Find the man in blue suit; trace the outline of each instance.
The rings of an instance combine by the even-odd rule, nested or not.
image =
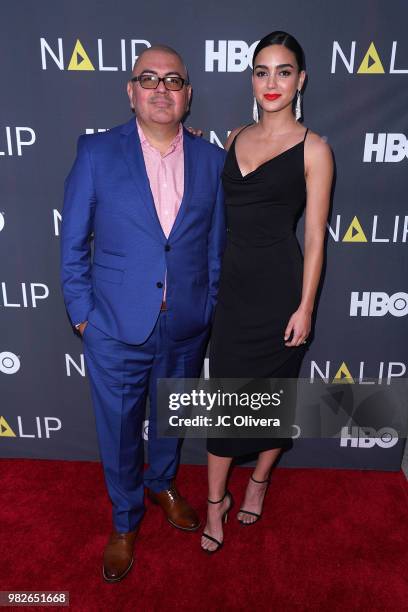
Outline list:
[[[104,553],[103,575],[107,582],[117,582],[132,568],[135,537],[144,512],[144,485],[154,503],[160,504],[172,526],[189,531],[199,529],[199,517],[178,491],[174,482],[179,459],[179,440],[156,437],[157,378],[193,378],[200,374],[216,299],[225,230],[222,187],[220,177],[224,161],[224,151],[192,135],[182,128],[181,121],[189,108],[191,88],[183,61],[174,50],[160,45],[146,50],[136,61],[128,88],[129,99],[136,116],[127,123],[102,134],[80,137],[76,159],[66,182],[62,227],[62,283],[65,302],[71,321],[83,338],[85,356],[91,387],[100,451],[108,490],[113,506],[113,531]],[[150,400],[147,470],[143,473],[143,451],[142,428],[147,394]]]

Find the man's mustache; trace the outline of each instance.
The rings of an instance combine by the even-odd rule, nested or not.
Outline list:
[[[150,99],[149,102],[154,104],[154,103],[159,101],[162,102],[163,100],[167,102],[170,105],[174,105],[174,101],[167,95],[165,94],[155,94],[157,95],[153,95]]]

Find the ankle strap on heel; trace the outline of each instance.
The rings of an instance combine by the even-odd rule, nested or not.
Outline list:
[[[262,481],[256,480],[251,474],[250,478],[252,481],[258,484],[260,484],[269,483],[270,481],[270,477],[269,477],[265,480]]]
[[[230,494],[228,490],[226,490],[223,496],[220,500],[216,501],[213,501],[208,498],[207,499],[208,503],[213,504],[218,504],[224,501],[225,497]]]

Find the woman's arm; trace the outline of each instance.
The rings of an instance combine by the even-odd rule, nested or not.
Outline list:
[[[311,325],[311,318],[314,307],[316,294],[320,279],[323,262],[323,253],[327,219],[329,210],[333,173],[333,160],[331,151],[328,145],[316,134],[310,134],[305,143],[305,169],[307,196],[305,219],[305,233],[303,279],[302,296],[298,310],[292,315],[285,331],[284,338],[287,341],[293,330],[293,337],[291,342],[285,342],[285,346],[299,346],[304,342],[310,333]]]

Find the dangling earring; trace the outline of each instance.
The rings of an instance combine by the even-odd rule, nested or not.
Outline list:
[[[297,98],[295,108],[295,117],[296,121],[299,121],[300,120],[302,116],[301,103],[301,93],[299,89],[297,92]]]
[[[254,97],[253,110],[253,119],[255,123],[257,123],[259,122],[259,118],[258,107],[256,97]]]

